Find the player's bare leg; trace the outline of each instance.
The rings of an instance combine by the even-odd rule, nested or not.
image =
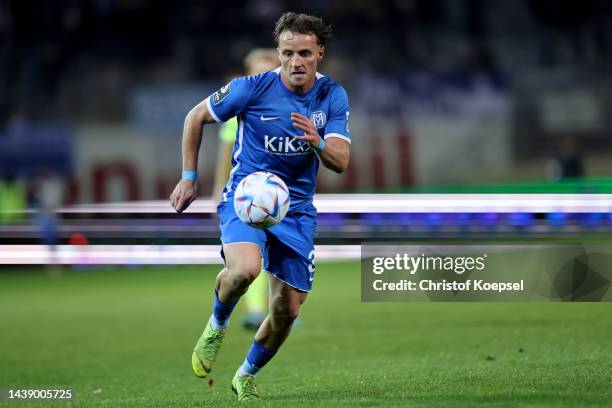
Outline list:
[[[255,340],[267,348],[273,350],[278,350],[289,334],[293,326],[293,322],[299,317],[300,308],[307,298],[307,293],[299,291],[271,275],[270,276],[270,287],[269,314],[262,324],[255,337]]]
[[[255,375],[274,355],[289,335],[293,323],[298,316],[301,306],[307,298],[307,293],[298,291],[284,282],[270,275],[270,307],[269,313],[259,330],[243,364],[237,372],[232,381],[232,389],[238,396],[239,400],[249,400],[261,398],[255,387]]]
[[[260,272],[261,268],[261,253],[258,245],[250,243],[237,243],[223,246],[225,261],[225,268],[218,274],[215,289],[215,298],[213,308],[213,313],[197,343],[192,354],[192,367],[195,375],[199,377],[206,377],[211,370],[219,351],[229,323],[229,319],[237,301]]]
[[[223,248],[225,259],[225,268],[218,274],[215,287],[218,293],[219,299],[222,303],[236,303],[247,290],[249,286],[257,277],[261,271],[261,251],[259,245],[252,243],[236,243],[232,244],[224,244]]]

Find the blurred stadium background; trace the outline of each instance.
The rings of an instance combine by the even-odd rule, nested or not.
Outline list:
[[[178,222],[168,214],[161,220],[118,222],[98,208],[97,215],[55,215],[54,210],[71,205],[167,199],[180,174],[180,140],[184,116],[189,109],[243,69],[241,60],[254,47],[270,47],[272,24],[283,10],[294,9],[321,15],[333,25],[335,36],[320,70],[346,86],[351,100],[352,157],[349,169],[342,176],[321,169],[317,193],[612,193],[612,125],[605,119],[612,114],[612,5],[607,1],[555,2],[544,0],[519,0],[508,2],[435,0],[431,1],[229,1],[221,3],[201,1],[156,2],[103,0],[38,2],[0,1],[0,241],[5,244],[89,242],[160,243],[166,238],[192,239],[191,243],[217,243],[217,223],[206,214]],[[540,222],[553,227],[582,225],[606,234],[612,224],[609,211],[577,216],[553,213],[548,213],[496,215],[494,207],[479,220],[459,214],[455,218],[438,214],[395,217],[355,214],[352,223],[339,220],[347,216],[328,214],[320,218],[320,239],[351,236],[353,242],[404,225],[391,237],[424,235],[443,226],[525,227]],[[206,127],[199,172],[201,197],[210,197],[219,142],[216,126]],[[26,208],[38,209],[38,215],[15,211]],[[54,240],[53,231],[59,222],[59,236]],[[355,233],[364,224],[369,231]]]
[[[610,191],[611,182],[602,179],[612,174],[611,143],[612,84],[609,74],[612,63],[612,5],[607,1],[556,2],[545,0],[520,0],[508,2],[435,0],[359,1],[189,1],[163,2],[98,0],[38,2],[0,1],[0,173],[5,180],[23,180],[32,202],[35,177],[53,172],[61,177],[63,203],[166,199],[179,176],[179,143],[184,116],[187,110],[225,82],[229,74],[242,71],[242,60],[252,47],[272,46],[271,29],[280,12],[293,8],[324,16],[333,26],[335,34],[321,71],[340,81],[349,91],[353,139],[351,168],[341,177],[322,170],[318,192],[389,191],[456,191],[458,186],[512,185],[514,189],[545,189],[565,177],[589,180],[570,187],[577,192]],[[210,194],[217,143],[216,130],[207,128],[200,167],[202,194]]]
[[[612,193],[612,76],[612,3],[602,0],[563,2],[548,0],[487,1],[483,0],[287,1],[273,0],[213,1],[75,0],[0,0],[0,272],[0,320],[9,328],[0,337],[0,386],[38,387],[52,384],[75,387],[85,406],[191,406],[227,404],[230,400],[225,388],[231,369],[220,370],[221,387],[204,391],[188,370],[189,351],[211,306],[201,288],[209,288],[218,266],[176,266],[172,264],[218,262],[218,228],[210,213],[215,204],[208,201],[219,139],[216,126],[206,127],[199,172],[201,200],[183,217],[174,216],[165,202],[180,175],[180,139],[185,112],[242,70],[242,58],[254,47],[272,47],[271,28],[282,11],[293,10],[317,14],[333,25],[335,35],[320,70],[345,86],[351,102],[352,158],[349,170],[340,176],[321,168],[318,193]],[[304,311],[303,326],[287,344],[287,353],[262,376],[264,389],[277,404],[344,405],[360,400],[364,405],[403,406],[409,398],[417,406],[607,406],[610,400],[610,304],[365,304],[359,302],[359,262],[318,264],[315,290]],[[412,212],[345,211],[348,201],[320,214],[317,244],[329,246],[330,258],[357,258],[362,240],[459,241],[464,242],[586,240],[609,243],[612,222],[609,199],[597,207],[551,206],[501,212],[495,205],[475,211],[428,211],[427,204]],[[232,367],[240,360],[251,336],[237,331],[221,358]],[[76,264],[58,277],[46,276],[39,267],[16,264],[43,264],[49,261]],[[64,251],[69,243],[77,247],[95,243],[105,256]],[[197,248],[202,258],[188,258],[185,245]],[[299,355],[300,372],[291,369],[291,355]],[[94,267],[89,264],[125,264],[129,267]],[[172,265],[137,268],[142,264],[158,262]],[[38,244],[61,245],[56,252]],[[164,247],[179,255],[164,258]],[[379,345],[380,353],[371,354],[372,345]]]

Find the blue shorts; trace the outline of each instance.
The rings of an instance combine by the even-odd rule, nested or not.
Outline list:
[[[296,289],[308,293],[312,288],[315,270],[314,248],[313,237],[316,230],[316,212],[312,206],[312,211],[300,212],[288,212],[285,218],[276,226],[262,230],[251,227],[241,221],[234,211],[233,201],[231,199],[225,202],[221,202],[217,208],[217,213],[220,220],[221,238],[222,244],[241,243],[254,243],[259,245],[262,254],[264,270]],[[221,255],[225,259],[222,248]]]

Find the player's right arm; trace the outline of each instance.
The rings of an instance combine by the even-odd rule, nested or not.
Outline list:
[[[185,119],[182,140],[182,167],[183,171],[190,171],[197,172],[198,155],[203,134],[203,125],[216,122],[207,107],[207,99],[190,110]],[[188,179],[182,178],[176,186],[170,198],[172,207],[179,213],[183,212],[197,197],[197,181]]]
[[[221,123],[241,113],[248,103],[253,86],[254,77],[241,77],[233,80],[194,107],[187,115],[185,121],[182,140],[183,172],[197,172],[198,155],[201,142],[204,124],[217,122]],[[191,180],[183,177],[176,186],[170,198],[172,207],[179,213],[183,212],[197,197],[197,187],[196,180]]]

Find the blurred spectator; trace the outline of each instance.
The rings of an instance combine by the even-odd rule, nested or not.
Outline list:
[[[565,137],[561,142],[555,155],[547,164],[546,170],[547,176],[550,180],[557,181],[574,178],[579,178],[584,176],[584,167],[583,160],[575,138],[569,137]]]
[[[13,221],[17,221],[23,218],[23,210],[25,210],[27,205],[27,196],[25,183],[20,179],[16,178],[12,173],[0,179],[0,223],[8,223]]]
[[[221,200],[221,194],[230,175],[231,165],[231,155],[237,135],[238,127],[237,117],[233,117],[222,125],[219,132],[220,143],[215,171],[215,180],[212,197],[215,203]],[[243,303],[246,308],[246,315],[243,321],[243,325],[246,329],[257,331],[262,324],[267,313],[268,295],[267,291],[268,281],[265,273],[260,273],[250,286],[244,297]],[[276,49],[270,48],[257,48],[250,51],[244,60],[244,64],[246,75],[255,75],[273,70],[280,65]]]
[[[59,176],[52,172],[42,172],[35,181],[35,189],[34,196],[38,212],[35,220],[38,230],[40,242],[48,247],[51,261],[48,265],[50,272],[58,272],[57,246],[59,239],[59,220],[57,211],[63,203],[64,191],[64,182]]]

